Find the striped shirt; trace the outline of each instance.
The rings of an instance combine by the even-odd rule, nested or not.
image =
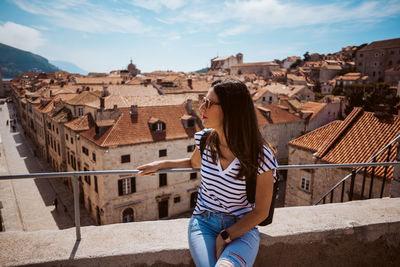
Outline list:
[[[216,164],[213,163],[210,151],[206,145],[202,154],[202,160],[200,172],[201,176],[201,184],[198,191],[198,197],[196,206],[193,214],[200,214],[205,211],[212,211],[227,214],[242,216],[254,208],[254,204],[248,202],[246,191],[246,181],[236,178],[240,170],[241,166],[239,161],[236,157],[225,170],[223,170],[218,156],[217,154]],[[258,174],[274,169],[274,182],[277,180],[276,169],[278,165],[275,158],[269,149],[264,144],[264,156],[259,165]],[[196,147],[200,150],[200,141],[203,134],[213,129],[205,129],[195,134]]]

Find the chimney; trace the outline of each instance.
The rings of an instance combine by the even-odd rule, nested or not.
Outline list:
[[[107,85],[106,87],[104,83],[103,82],[103,87],[102,96],[104,97],[108,96]]]
[[[192,79],[187,79],[188,84],[189,88],[193,89],[192,84]]]
[[[136,105],[131,105],[130,114],[133,115],[138,115],[138,106]]]
[[[105,107],[105,99],[102,95],[102,97],[100,97],[100,108],[103,110]]]

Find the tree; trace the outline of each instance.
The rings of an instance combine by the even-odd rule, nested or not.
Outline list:
[[[318,81],[317,81],[314,86],[313,89],[314,92],[317,93],[321,93],[321,83]]]
[[[309,52],[308,51],[302,56],[304,57],[304,61],[308,61],[310,58]]]

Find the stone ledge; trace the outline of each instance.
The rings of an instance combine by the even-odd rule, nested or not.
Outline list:
[[[400,198],[385,198],[307,207],[293,207],[276,209],[274,223],[265,227],[260,227],[261,239],[260,249],[255,266],[316,266],[320,265],[333,266],[399,266],[400,262]],[[75,239],[75,228],[53,231],[22,232],[18,231],[0,233],[0,266],[31,265],[54,266],[193,266],[187,243],[187,229],[188,219],[176,219],[178,220],[140,222],[99,226],[81,227],[82,239],[78,244]]]

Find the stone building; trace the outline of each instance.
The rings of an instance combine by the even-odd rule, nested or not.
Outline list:
[[[228,71],[229,72],[232,66],[243,63],[243,55],[242,53],[238,53],[236,56],[230,55],[232,56],[216,57],[212,59],[211,60],[211,66],[209,70],[213,71],[216,70]]]
[[[337,164],[363,162],[367,162],[379,151],[400,134],[400,117],[395,115],[390,119],[380,119],[371,112],[366,112],[361,108],[355,108],[344,121],[334,121],[294,140],[289,143],[289,164],[292,165],[333,163]],[[312,205],[317,201],[337,183],[353,170],[349,168],[320,168],[318,169],[290,169],[288,173],[285,202],[285,206],[297,206]],[[366,174],[366,182],[362,196],[362,183],[364,171],[356,174],[353,199],[360,199],[367,196],[370,190],[372,168],[368,168]],[[373,198],[379,197],[383,181],[385,167],[376,167],[374,171],[375,176],[371,193]],[[393,175],[393,167],[388,167],[383,196],[389,196],[390,182]],[[387,151],[377,157],[376,162],[389,161],[394,161],[396,154],[396,149],[392,149],[387,161]],[[350,180],[346,181],[344,201],[347,201],[350,187]],[[335,190],[333,202],[339,202],[341,193]],[[377,134],[379,131],[379,139]]]
[[[276,63],[272,62],[257,62],[253,63],[240,63],[231,67],[231,71],[230,74],[235,76],[239,76],[245,74],[255,74],[255,75],[263,77],[265,79],[271,79],[272,77],[272,71],[279,71],[280,69],[280,65]]]
[[[89,113],[70,122],[65,124],[66,141],[66,152],[68,156],[67,167],[69,171],[76,170],[133,169],[140,165],[158,160],[185,158],[189,157],[194,149],[194,132],[201,130],[194,118],[189,114],[184,105],[164,106],[119,108],[117,112],[105,109],[97,111],[96,119]],[[165,218],[185,212],[193,208],[200,180],[197,173],[161,173],[151,177],[136,175],[128,175],[86,176],[81,178],[80,188],[82,193],[81,198],[84,202],[87,210],[99,224],[106,224],[147,220],[154,220]]]
[[[253,97],[254,103],[259,104],[271,104],[276,103],[282,98],[296,99],[300,101],[313,101],[315,98],[315,93],[311,90],[305,85],[287,85],[278,83],[274,83],[266,86],[259,90],[257,92]]]
[[[301,135],[304,130],[304,121],[298,116],[291,113],[284,107],[272,104],[273,105],[256,105],[256,111],[259,128],[261,133],[265,140],[269,142],[272,147],[276,150],[276,157],[278,162],[286,164],[288,159],[288,145],[289,141]]]
[[[381,81],[382,83],[385,79],[385,71],[392,68],[398,68],[400,65],[400,38],[395,38],[397,39],[392,39],[373,42],[365,46],[357,51],[355,61],[356,67],[356,71],[361,73],[369,77],[371,82],[375,83]],[[390,80],[391,85],[396,85],[398,81],[394,81]]]
[[[283,68],[288,69],[290,68],[292,64],[296,62],[297,60],[301,60],[302,59],[298,56],[292,56],[285,58],[283,61]]]
[[[342,69],[342,67],[339,62],[331,60],[324,60],[320,69],[319,76],[319,82],[327,82],[335,77]]]

